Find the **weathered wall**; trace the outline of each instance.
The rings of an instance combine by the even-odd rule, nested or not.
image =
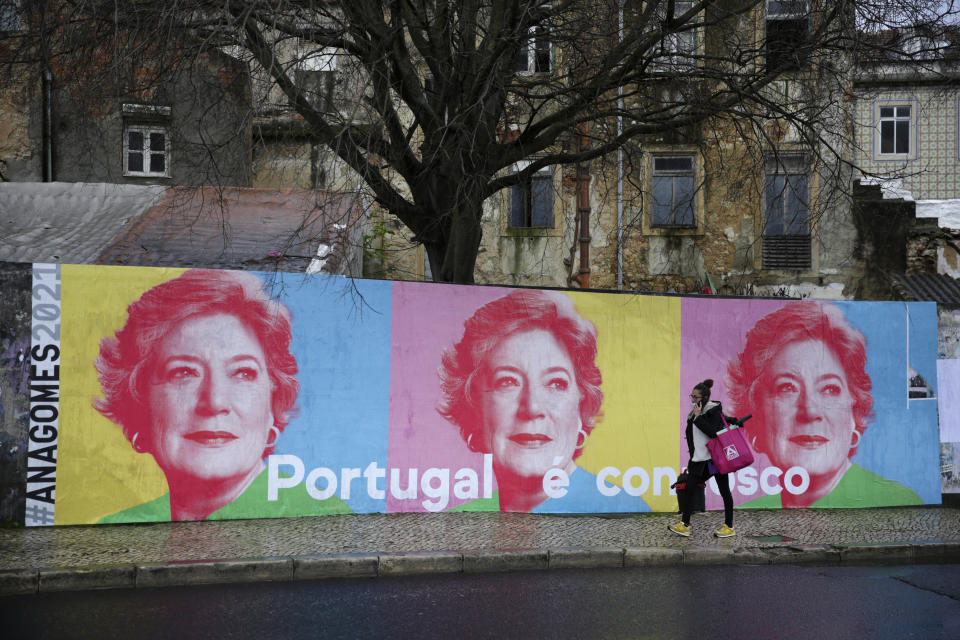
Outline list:
[[[30,403],[29,398],[29,384],[31,316],[30,312],[31,288],[31,270],[29,264],[0,263],[0,291],[4,291],[4,304],[0,306],[0,525],[23,521],[26,485],[23,471],[26,467]]]
[[[250,128],[251,106],[249,80],[244,66],[223,54],[198,57],[195,64],[156,86],[133,93],[110,96],[92,96],[84,89],[58,83],[56,91],[55,122],[56,176],[59,181],[149,184],[250,186]],[[150,104],[171,107],[170,117],[157,122],[168,127],[170,142],[170,176],[165,178],[123,176],[123,118],[120,110],[124,103]]]
[[[0,171],[6,180],[13,181],[32,180],[41,175],[41,156],[39,147],[35,142],[39,133],[38,121],[41,107],[40,90],[40,74],[35,68],[24,65],[11,65],[0,70],[0,81],[3,85],[0,95]]]

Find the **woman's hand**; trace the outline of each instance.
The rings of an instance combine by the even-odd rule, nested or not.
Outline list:
[[[700,417],[698,416],[702,415],[703,408],[700,403],[695,403],[693,409],[693,415],[696,417]]]

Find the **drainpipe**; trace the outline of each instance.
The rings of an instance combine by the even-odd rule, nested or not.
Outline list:
[[[53,126],[53,75],[49,68],[43,70],[42,84],[43,100],[42,111],[42,181],[47,182],[55,182],[54,151]]]
[[[618,145],[617,154],[617,291],[623,291],[623,153],[622,146]],[[622,114],[624,106],[622,85],[618,85],[618,101],[617,134],[618,138],[622,135],[623,127],[623,118]],[[624,7],[627,0],[618,0],[619,9],[618,14],[618,42],[622,43],[624,31]]]
[[[577,198],[578,216],[580,220],[579,239],[580,256],[578,273],[575,279],[582,288],[590,288],[590,258],[589,254],[590,234],[589,225],[590,203],[590,182],[589,163],[582,162],[577,164]],[[586,150],[588,143],[589,123],[579,126],[580,130],[578,145],[578,151]]]

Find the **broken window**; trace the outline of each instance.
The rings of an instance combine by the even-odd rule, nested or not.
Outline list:
[[[809,0],[766,0],[766,35],[765,40],[766,70],[771,73],[778,73],[801,70],[807,68],[809,60]]]

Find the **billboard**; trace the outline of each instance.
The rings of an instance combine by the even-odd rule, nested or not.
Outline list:
[[[33,266],[28,383],[4,388],[29,408],[24,520],[27,525],[77,524],[272,517],[372,512],[503,511],[566,513],[676,511],[671,485],[690,457],[686,437],[691,389],[705,378],[713,379],[712,397],[728,416],[754,415],[745,425],[758,461],[729,477],[737,507],[845,507],[937,503],[940,499],[936,374],[936,312],[934,304],[693,298],[360,280],[318,275],[39,264]],[[708,491],[708,509],[720,506],[715,491]]]

